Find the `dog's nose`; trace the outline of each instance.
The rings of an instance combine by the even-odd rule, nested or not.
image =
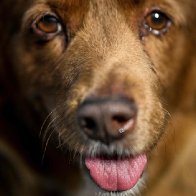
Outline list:
[[[113,142],[111,141],[122,139],[127,133],[131,132],[134,128],[135,121],[137,112],[137,108],[135,102],[123,97],[109,97],[105,98],[93,98],[85,100],[80,106],[77,112],[79,125],[82,131],[89,137],[95,140],[99,140],[107,144]]]

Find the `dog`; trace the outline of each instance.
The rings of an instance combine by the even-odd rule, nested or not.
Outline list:
[[[32,1],[18,0],[17,4],[10,0],[1,2],[1,19],[6,17],[9,22],[1,27],[2,41],[1,46],[2,56],[1,65],[2,85],[10,89],[9,94],[19,117],[26,125],[25,130],[35,130],[30,132],[35,138],[41,129],[41,134],[45,141],[44,153],[49,157],[49,161],[58,175],[49,175],[53,179],[59,179],[47,184],[49,174],[44,174],[31,166],[26,159],[22,161],[26,164],[25,168],[35,183],[28,190],[46,187],[47,191],[41,194],[50,194],[50,184],[59,184],[54,188],[63,195],[147,195],[196,195],[196,190],[194,183],[196,179],[195,159],[196,99],[196,57],[195,53],[196,39],[196,4],[194,0],[148,0],[144,1],[136,0],[85,0],[36,0]],[[59,148],[50,150],[50,140],[54,140],[53,144]],[[69,154],[65,159],[58,149]],[[20,178],[26,178],[18,166]],[[24,137],[27,144],[31,137]],[[4,129],[3,137],[7,135],[7,129]],[[2,146],[9,146],[11,142],[8,138],[8,143]],[[32,146],[32,152],[37,152]],[[12,157],[10,163],[15,163]],[[4,179],[8,175],[3,173]],[[40,195],[37,191],[34,195]]]

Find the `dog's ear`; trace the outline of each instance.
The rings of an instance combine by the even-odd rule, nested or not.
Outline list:
[[[30,5],[31,1],[32,0],[15,0],[17,1],[11,0],[1,0],[0,3],[0,9],[1,7],[0,16],[0,30],[1,42],[1,46],[5,43],[11,34],[12,34],[19,30],[22,16],[27,7]]]
[[[196,12],[192,11],[196,9],[196,1],[194,0],[187,0],[189,1],[184,0],[183,2],[187,1],[186,2],[187,7],[183,10],[186,10],[186,22],[184,25],[182,30],[184,34],[185,38],[186,45],[184,49],[184,53],[186,53],[186,55],[183,64],[184,65],[181,76],[178,78],[179,82],[176,88],[179,89],[179,93],[177,98],[179,102],[178,108],[180,111],[180,109],[185,112],[190,111],[188,112],[192,111],[196,112],[196,51],[196,20]]]
[[[16,82],[13,79],[12,62],[10,61],[14,58],[13,55],[12,47],[11,45],[15,36],[19,31],[21,26],[22,17],[23,17],[25,11],[30,5],[32,1],[30,0],[1,0],[0,3],[0,97],[5,97],[5,100],[7,100],[7,95],[11,93],[11,95],[15,87],[13,87]]]
[[[186,40],[189,44],[187,48],[185,49],[189,52],[187,52],[187,56],[185,64],[185,70],[182,76],[183,81],[181,88],[181,106],[183,110],[194,111],[196,112],[196,51],[196,36],[195,38],[196,32],[196,12],[194,12],[194,13],[190,10],[187,18],[189,18],[187,21],[187,25],[185,28],[187,40]],[[190,9],[194,10],[196,10],[196,2],[193,0],[189,0],[191,1],[190,6],[191,4]]]
[[[30,4],[31,2],[31,0],[1,0],[0,3],[0,67],[0,76],[2,72],[2,70],[1,72],[2,67],[1,65],[5,64],[4,59],[8,58],[7,57],[6,53],[9,52],[10,44],[12,41],[13,35],[17,33],[20,29],[22,17],[25,11]]]
[[[185,73],[184,84],[183,83],[180,99],[181,97],[181,109],[185,111],[186,113],[187,109],[189,112],[190,110],[196,112],[196,77],[196,56],[194,55],[193,54],[191,59],[190,60],[190,65],[188,68],[187,73]],[[195,53],[196,47],[196,45],[194,45],[193,48],[194,53]],[[180,86],[179,88],[181,88]]]

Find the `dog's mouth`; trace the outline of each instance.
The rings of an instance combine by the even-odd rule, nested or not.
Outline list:
[[[85,160],[85,164],[88,170],[91,177],[98,186],[107,191],[117,192],[126,191],[131,189],[136,185],[143,173],[147,163],[147,158],[145,154],[141,154],[143,155],[138,155],[134,157],[128,157],[120,159],[116,158],[106,158],[92,157],[94,158],[86,157]]]

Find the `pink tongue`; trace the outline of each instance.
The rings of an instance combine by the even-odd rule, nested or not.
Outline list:
[[[86,167],[90,170],[90,174],[91,176],[98,185],[105,190],[110,191],[123,191],[131,189],[137,182],[142,174],[143,171],[147,162],[147,160],[146,155],[140,155],[138,156],[133,158],[129,158],[120,160],[105,159],[95,158],[86,158],[85,161]]]

